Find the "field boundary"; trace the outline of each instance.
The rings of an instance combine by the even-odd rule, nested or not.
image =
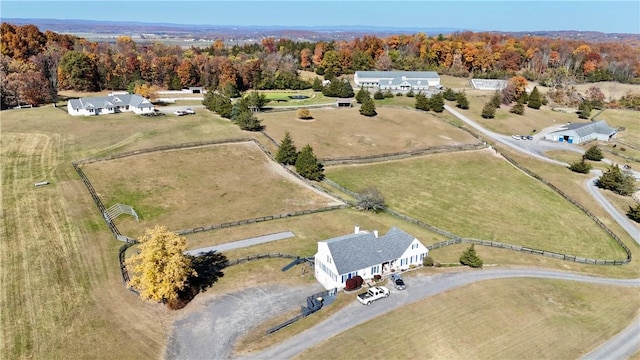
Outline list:
[[[401,159],[413,156],[417,156],[437,153],[450,152],[466,151],[483,149],[489,147],[485,142],[477,144],[449,145],[436,146],[400,152],[378,154],[374,155],[354,156],[331,158],[323,158],[318,160],[323,164],[328,166],[333,165],[349,164],[378,162],[383,161]]]

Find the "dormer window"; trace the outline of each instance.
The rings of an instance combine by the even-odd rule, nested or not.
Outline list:
[[[327,263],[331,264],[331,256],[329,255],[327,255]]]

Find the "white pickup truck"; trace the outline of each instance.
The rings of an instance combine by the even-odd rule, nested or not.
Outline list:
[[[366,292],[362,293],[357,296],[357,300],[361,303],[365,305],[370,305],[374,301],[389,296],[390,292],[386,287],[372,287]]]

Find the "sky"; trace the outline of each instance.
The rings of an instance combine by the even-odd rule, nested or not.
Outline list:
[[[157,0],[65,1],[0,0],[0,18],[45,19],[74,19],[208,25],[269,26],[372,26],[403,28],[450,28],[477,31],[536,31],[569,30],[640,34],[640,1],[575,1],[543,1],[533,0],[471,1],[389,0],[342,0],[309,1],[305,0],[285,1],[219,1],[215,0],[203,1]]]

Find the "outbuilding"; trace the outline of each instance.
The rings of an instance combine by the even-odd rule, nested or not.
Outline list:
[[[616,135],[617,131],[616,129],[612,128],[603,120],[599,121],[586,123],[569,123],[558,130],[549,133],[545,135],[545,140],[560,142],[566,142],[572,144],[577,144],[593,140],[604,141],[608,141]]]

